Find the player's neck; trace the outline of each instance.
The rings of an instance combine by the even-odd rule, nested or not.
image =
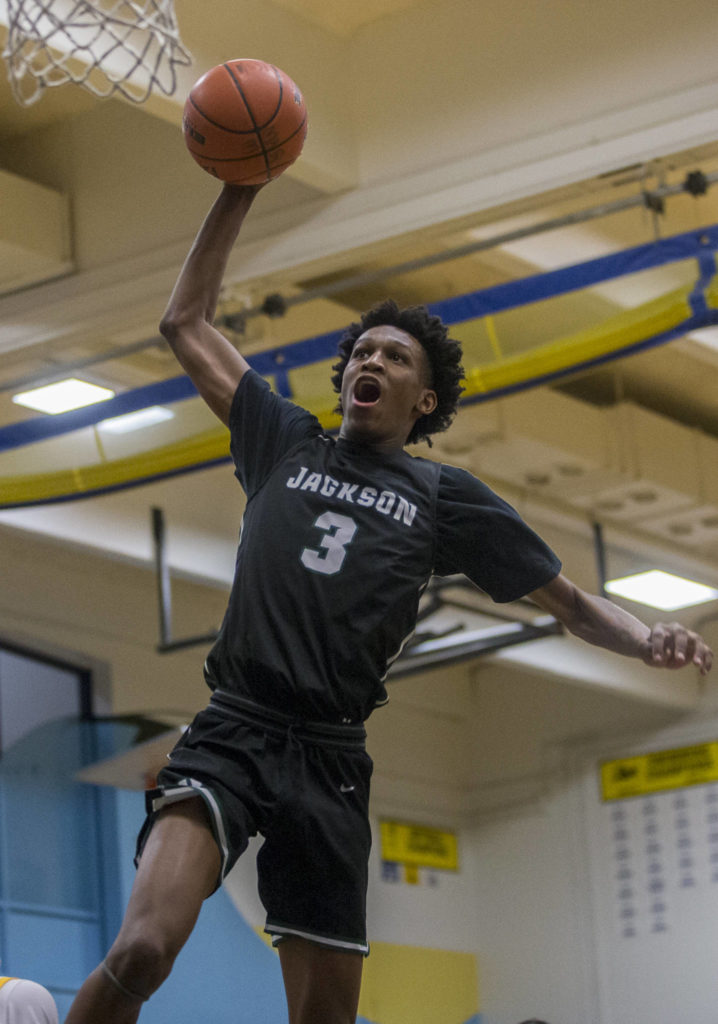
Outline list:
[[[380,437],[360,431],[347,429],[343,423],[339,433],[339,438],[358,448],[386,455],[398,454],[404,451],[405,440],[398,437]]]

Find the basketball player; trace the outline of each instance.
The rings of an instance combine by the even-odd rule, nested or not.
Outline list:
[[[12,977],[0,977],[0,1021],[4,1024],[58,1024],[58,1011],[53,997],[45,987],[31,980]]]
[[[390,301],[371,311],[345,333],[333,379],[344,418],[338,438],[328,437],[312,415],[274,394],[212,323],[223,274],[233,244],[258,188],[224,186],[194,242],[171,297],[160,329],[211,410],[229,427],[236,474],[247,496],[233,588],[220,634],[204,668],[213,697],[175,749],[148,800],[148,816],[138,842],[137,876],[120,934],[105,959],[80,989],[66,1024],[133,1024],[146,1000],[166,978],[202,907],[257,831],[266,838],[258,856],[259,889],[267,914],[267,929],[278,946],[291,1024],[352,1024],[357,1012],[363,956],[368,953],[364,916],[370,836],[368,803],[371,762],[364,748],[364,719],[387,698],[383,678],[415,624],[419,598],[431,575],[463,572],[498,602],[527,596],[585,640],[657,667],[693,666],[708,673],[713,655],[700,636],[676,624],[649,628],[608,601],[583,593],[560,573],[559,559],[504,501],[466,472],[408,455],[403,445],[446,428],[454,414],[461,388],[460,350],[438,319],[421,308],[401,312]]]

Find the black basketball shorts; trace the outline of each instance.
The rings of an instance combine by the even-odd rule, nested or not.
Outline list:
[[[158,812],[170,803],[199,794],[204,799],[222,860],[218,886],[248,845],[249,837],[259,833],[265,838],[257,857],[259,894],[267,914],[265,929],[276,944],[288,936],[299,936],[331,948],[368,954],[365,919],[369,853],[371,844],[368,805],[372,761],[366,751],[364,726],[298,722],[223,691],[215,691],[207,708],[198,714],[169,756],[169,765],[159,772],[158,787],[146,793],[147,817],[138,838],[136,864]]]

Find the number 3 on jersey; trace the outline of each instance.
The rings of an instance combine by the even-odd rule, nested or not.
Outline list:
[[[357,525],[352,518],[333,512],[325,512],[316,519],[313,525],[321,530],[325,531],[320,543],[321,550],[306,548],[302,551],[301,561],[307,569],[327,575],[331,575],[340,572],[346,553],[346,548],[351,542],[357,529]]]

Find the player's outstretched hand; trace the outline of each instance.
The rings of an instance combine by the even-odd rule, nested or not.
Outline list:
[[[713,652],[700,635],[677,623],[666,624],[660,623],[653,627],[646,642],[642,658],[647,665],[660,668],[679,669],[691,664],[699,668],[702,675],[707,675],[711,668],[713,659]]]

